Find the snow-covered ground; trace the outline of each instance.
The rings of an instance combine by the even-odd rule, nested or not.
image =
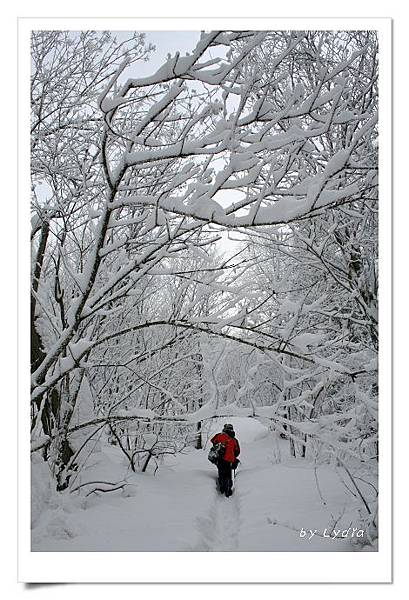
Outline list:
[[[85,497],[85,487],[78,493],[56,494],[46,487],[47,476],[45,463],[38,461],[33,464],[32,547],[34,551],[325,551],[345,552],[363,548],[357,544],[362,503],[349,492],[332,466],[320,465],[315,469],[313,463],[289,458],[287,441],[279,440],[258,421],[250,418],[232,418],[242,450],[233,497],[221,497],[216,490],[216,468],[207,461],[207,451],[190,449],[184,454],[169,457],[156,473],[135,474],[129,471],[123,460],[123,455],[114,447],[105,447],[91,457],[77,484],[89,481],[118,481],[125,478],[128,484],[122,490]],[[346,538],[323,537],[326,527],[328,536],[332,529],[342,531],[349,527],[357,527],[353,538],[351,529]],[[366,496],[374,500],[372,487],[362,483]],[[309,530],[317,530],[312,538]],[[363,550],[374,550],[369,545]]]

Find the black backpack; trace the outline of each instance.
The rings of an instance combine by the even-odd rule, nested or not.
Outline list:
[[[224,457],[225,451],[226,448],[224,443],[220,442],[215,444],[210,448],[208,455],[208,460],[212,463],[216,465],[218,461]]]

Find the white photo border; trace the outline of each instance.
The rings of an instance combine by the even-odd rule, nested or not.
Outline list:
[[[19,84],[18,113],[19,126],[18,133],[18,277],[19,285],[18,308],[18,379],[19,383],[18,406],[18,511],[19,517],[18,540],[18,580],[27,583],[45,582],[205,583],[390,583],[392,578],[391,549],[391,415],[391,296],[392,274],[391,228],[392,208],[391,175],[391,18],[170,18],[20,18],[18,25],[18,80]],[[30,234],[29,206],[27,199],[30,195],[30,177],[29,132],[30,34],[32,30],[132,30],[195,31],[215,28],[222,29],[298,30],[376,30],[379,36],[380,58],[380,119],[379,123],[380,209],[379,242],[380,286],[379,290],[380,324],[379,388],[380,396],[379,548],[378,552],[343,553],[323,552],[225,552],[221,561],[218,553],[178,552],[32,552],[30,522],[30,417],[27,401],[30,389],[29,374],[29,310]],[[226,572],[235,574],[226,580]]]

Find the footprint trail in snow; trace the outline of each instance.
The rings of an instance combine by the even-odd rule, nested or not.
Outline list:
[[[198,528],[202,539],[195,551],[215,552],[220,551],[224,551],[228,552],[237,550],[240,525],[240,514],[239,501],[238,497],[234,495],[230,498],[218,495],[215,501],[214,509],[210,518],[198,518]]]

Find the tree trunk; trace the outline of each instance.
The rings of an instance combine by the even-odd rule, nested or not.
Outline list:
[[[202,437],[202,421],[199,421],[197,424],[197,428],[196,443],[195,448],[197,449],[201,449],[203,448]]]

